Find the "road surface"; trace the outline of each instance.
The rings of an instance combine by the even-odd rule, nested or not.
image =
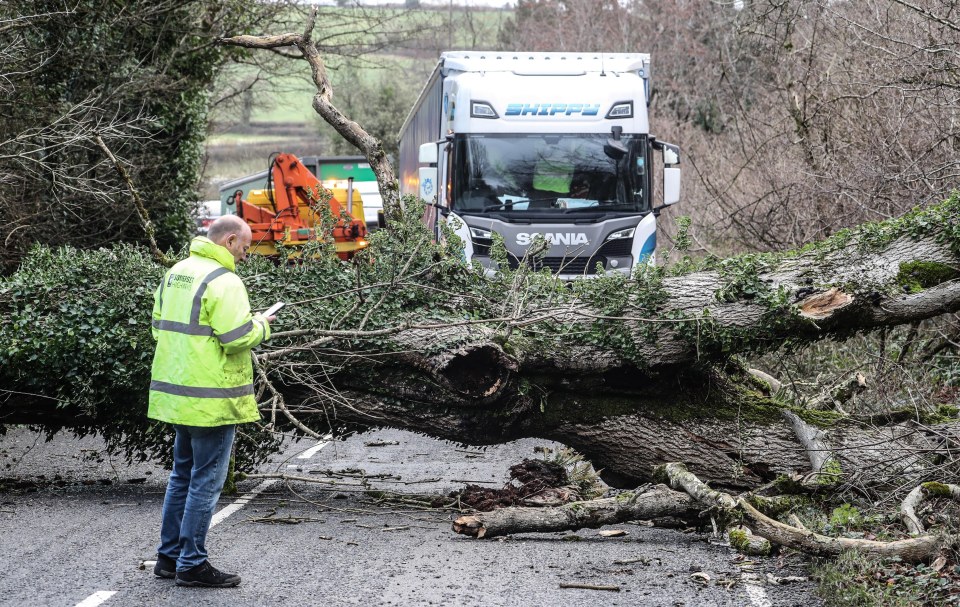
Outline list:
[[[449,527],[455,513],[370,497],[356,476],[362,469],[370,488],[408,494],[446,494],[469,482],[499,487],[508,480],[508,466],[535,455],[533,447],[557,445],[532,439],[486,448],[466,447],[396,430],[381,430],[319,444],[312,439],[290,444],[261,471],[297,474],[326,481],[326,485],[247,480],[240,483],[238,496],[223,497],[207,542],[212,564],[243,577],[241,586],[231,589],[182,588],[153,576],[150,561],[154,560],[166,472],[153,464],[128,465],[105,454],[98,439],[58,435],[51,443],[25,428],[11,428],[0,443],[0,605],[98,606],[211,605],[519,605],[782,606],[819,605],[811,582],[775,585],[766,576],[805,575],[800,563],[775,558],[744,561],[719,539],[707,534],[631,524],[608,527],[627,531],[626,537],[604,538],[595,531],[519,535],[500,540],[477,540],[453,534]],[[561,588],[561,582],[616,587],[618,591]]]

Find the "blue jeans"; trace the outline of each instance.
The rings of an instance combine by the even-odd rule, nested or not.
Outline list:
[[[204,562],[207,558],[205,542],[211,519],[227,475],[232,444],[235,436],[236,426],[199,427],[174,425],[175,432],[173,467],[166,490],[162,514],[161,539],[158,553],[176,561],[178,572],[186,571]]]

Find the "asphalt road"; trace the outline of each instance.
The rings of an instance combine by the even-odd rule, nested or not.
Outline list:
[[[533,455],[534,446],[551,444],[531,439],[483,449],[455,445],[400,431],[382,430],[319,446],[312,440],[292,444],[262,470],[303,475],[333,483],[325,485],[249,479],[240,484],[240,495],[257,493],[243,505],[233,505],[238,496],[224,497],[207,542],[213,564],[243,576],[238,588],[213,590],[176,587],[172,581],[153,577],[150,563],[155,556],[166,471],[150,464],[129,466],[105,455],[97,439],[60,436],[49,442],[27,429],[14,428],[0,439],[0,605],[98,606],[177,605],[529,605],[782,606],[819,605],[810,582],[770,584],[766,576],[805,575],[801,564],[774,558],[744,561],[719,539],[703,534],[631,524],[615,526],[629,533],[619,538],[602,538],[596,530],[551,534],[523,534],[500,540],[477,540],[455,535],[449,528],[455,514],[393,501],[376,500],[363,491],[356,470],[363,470],[371,487],[398,493],[445,494],[470,482],[500,486],[508,480],[507,467]],[[561,582],[617,587],[619,591],[560,588]]]

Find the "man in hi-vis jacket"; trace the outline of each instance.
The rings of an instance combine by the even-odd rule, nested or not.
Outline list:
[[[260,419],[254,392],[251,349],[268,339],[273,316],[251,315],[247,292],[240,278],[234,272],[236,263],[244,259],[251,242],[251,231],[246,222],[233,215],[220,217],[209,227],[208,236],[193,239],[189,257],[173,266],[165,275],[156,293],[151,332],[157,341],[150,386],[148,418],[172,424],[175,430],[173,465],[163,504],[161,539],[154,573],[161,578],[174,578],[179,586],[230,587],[239,585],[241,577],[219,571],[208,562],[205,541],[211,518],[226,478],[236,425]]]

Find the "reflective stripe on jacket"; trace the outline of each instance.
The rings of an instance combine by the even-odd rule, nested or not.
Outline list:
[[[166,273],[155,294],[152,329],[157,345],[152,367],[148,417],[169,423],[205,427],[252,422],[260,418],[254,394],[252,358],[250,350],[270,337],[269,324],[263,316],[251,315],[247,292],[240,278],[234,273],[235,263],[230,251],[204,237],[192,240],[189,258],[178,263]]]

